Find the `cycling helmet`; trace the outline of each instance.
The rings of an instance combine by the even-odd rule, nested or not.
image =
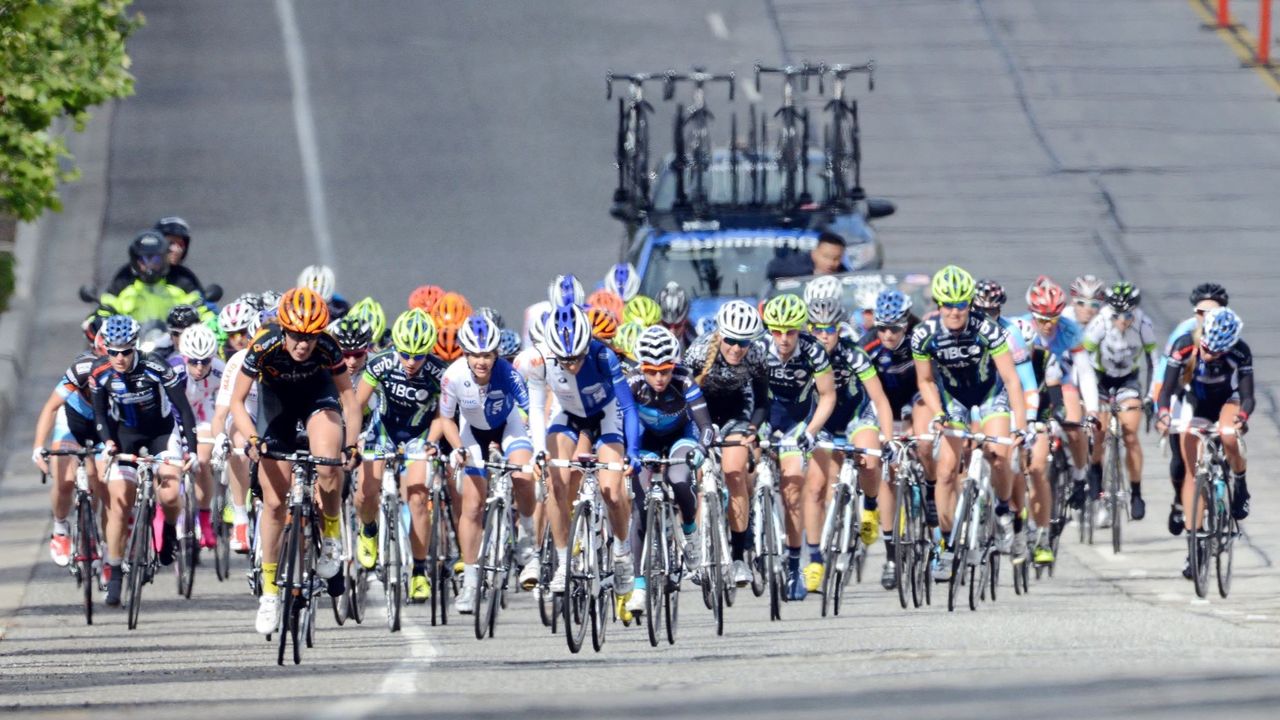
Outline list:
[[[431,314],[437,328],[451,327],[455,329],[461,327],[472,314],[472,307],[465,297],[455,292],[447,292],[442,296],[435,306]]]
[[[243,294],[237,298],[234,302],[238,302],[246,304],[255,311],[259,311],[265,308],[264,307],[261,294],[249,292]]]
[[[978,280],[975,286],[974,305],[979,308],[988,309],[1002,307],[1007,301],[1007,294],[1004,288],[996,281],[989,279]]]
[[[873,315],[876,325],[890,327],[901,327],[907,324],[912,306],[912,300],[910,296],[897,289],[884,289],[877,297]]]
[[[597,339],[606,342],[613,339],[618,330],[619,321],[609,310],[598,307],[592,307],[587,310],[587,316],[592,328],[592,336]]]
[[[1085,299],[1102,300],[1104,296],[1104,292],[1105,286],[1102,280],[1091,274],[1087,274],[1077,277],[1071,284],[1069,290],[1072,299]]]
[[[615,264],[604,278],[604,287],[620,296],[625,301],[629,301],[638,294],[640,285],[640,278],[634,266],[628,262]]]
[[[106,317],[95,311],[86,317],[86,318],[81,324],[81,328],[85,335],[87,341],[91,344],[95,343],[97,339],[101,337],[101,329],[106,319]]]
[[[158,282],[167,276],[170,266],[167,254],[169,244],[167,239],[157,231],[147,230],[136,236],[129,246],[130,267],[135,277],[148,284]]]
[[[975,282],[971,274],[956,265],[948,265],[936,273],[933,277],[931,285],[931,291],[934,299],[938,304],[963,303],[972,300],[975,290]]]
[[[125,315],[114,315],[107,318],[100,331],[106,346],[112,348],[131,348],[136,346],[140,332],[140,325],[132,318]]]
[[[358,316],[365,320],[369,325],[372,333],[372,342],[376,344],[381,341],[386,330],[386,318],[383,308],[377,301],[370,297],[365,297],[356,303],[347,314]]]
[[[497,353],[499,347],[501,330],[492,320],[483,314],[478,313],[469,317],[457,333],[457,340],[465,354]]]
[[[437,328],[431,317],[420,308],[412,308],[400,314],[392,327],[392,341],[397,351],[409,355],[422,355],[431,352],[437,343]]]
[[[444,290],[438,286],[434,285],[423,285],[414,289],[411,293],[408,299],[408,308],[417,307],[429,313],[432,312],[436,304],[444,294]]]
[[[260,311],[252,315],[249,325],[246,328],[246,334],[251,338],[256,336],[261,327],[266,311]]]
[[[646,295],[637,295],[625,303],[623,320],[628,322],[635,321],[647,327],[658,324],[662,318],[662,310],[656,301]]]
[[[1215,283],[1203,283],[1198,285],[1191,291],[1189,299],[1193,306],[1204,300],[1212,300],[1223,306],[1229,305],[1229,296],[1227,291],[1222,285]]]
[[[774,297],[764,307],[763,318],[764,324],[771,330],[785,330],[800,329],[804,327],[808,321],[808,310],[803,300],[798,296],[790,294],[785,294]]]
[[[521,350],[521,343],[519,335],[513,330],[503,328],[500,333],[499,347],[498,352],[501,357],[510,359],[517,355]]]
[[[106,354],[106,342],[100,330],[95,335],[91,343],[92,348],[95,355],[99,357]]]
[[[684,322],[688,319],[690,304],[688,296],[684,288],[674,281],[666,284],[656,297],[661,310],[661,322],[668,325],[677,325]]]
[[[464,351],[458,340],[459,330],[453,327],[443,327],[439,329],[433,353],[438,357],[447,362],[451,362],[462,356]]]
[[[372,342],[372,329],[366,319],[354,313],[349,313],[332,324],[330,332],[343,352],[355,352],[367,349]]]
[[[553,308],[566,304],[584,305],[586,296],[582,283],[572,274],[557,275],[548,287],[547,296],[549,302]]]
[[[326,303],[332,300],[335,290],[336,279],[332,269],[324,265],[310,265],[302,270],[297,279],[296,286],[309,288],[321,296]]]
[[[825,326],[833,326],[844,320],[845,311],[838,298],[820,297],[807,303],[809,322],[814,325]]]
[[[648,326],[635,342],[634,352],[635,358],[642,366],[674,366],[680,358],[681,350],[679,341],[671,331],[660,325]]]
[[[259,312],[246,302],[236,301],[226,305],[218,314],[218,325],[223,332],[229,333],[246,331],[251,319]]]
[[[1202,334],[1200,342],[1203,350],[1215,354],[1224,353],[1234,347],[1240,339],[1244,323],[1234,311],[1226,307],[1211,309],[1205,316]]]
[[[694,328],[696,336],[700,337],[714,332],[718,329],[715,316],[704,316],[695,323]]]
[[[266,290],[261,293],[261,297],[264,310],[271,310],[277,307],[282,294],[273,290]]]
[[[716,326],[722,337],[743,341],[756,339],[763,333],[763,323],[760,313],[750,304],[741,300],[733,300],[721,306],[716,316]]]
[[[1129,312],[1140,304],[1140,290],[1131,283],[1126,281],[1119,281],[1106,290],[1105,296],[1108,304],[1117,312]]]
[[[843,297],[843,286],[839,278],[831,275],[824,275],[815,278],[807,283],[804,288],[803,297],[806,304],[821,298],[834,298],[839,299]]]
[[[616,334],[613,340],[613,347],[616,351],[629,358],[633,358],[636,345],[640,336],[645,330],[643,326],[636,322],[631,322],[620,325]]]
[[[531,323],[528,330],[530,339],[533,345],[542,345],[545,339],[545,332],[546,324],[551,315],[550,311],[544,311],[535,322]]]
[[[490,320],[500,330],[505,329],[505,323],[503,318],[497,310],[491,307],[480,307],[475,310],[475,314],[484,316]]]
[[[328,326],[330,318],[329,308],[321,296],[316,292],[304,286],[288,290],[279,300],[277,318],[280,325],[286,331],[308,334],[321,333]]]
[[[562,305],[551,313],[546,322],[545,341],[549,349],[555,357],[562,359],[580,356],[586,353],[591,339],[591,328],[586,314],[576,305]]]
[[[1066,297],[1061,288],[1046,277],[1041,281],[1039,281],[1028,290],[1027,301],[1029,310],[1036,316],[1049,317],[1058,317],[1066,307]]]
[[[218,347],[218,341],[213,331],[203,324],[195,324],[182,331],[178,343],[179,354],[189,359],[206,359],[211,358],[216,354]]]
[[[187,328],[200,322],[200,317],[196,308],[190,305],[175,305],[169,312],[166,319],[167,326],[170,332],[179,332]]]

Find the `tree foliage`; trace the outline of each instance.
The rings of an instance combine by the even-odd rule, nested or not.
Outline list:
[[[126,14],[130,0],[0,0],[0,212],[31,221],[47,209],[61,210],[56,184],[79,177],[63,140],[50,130],[56,118],[67,117],[79,132],[90,118],[89,108],[111,99],[128,96],[134,91],[124,41],[142,22]]]

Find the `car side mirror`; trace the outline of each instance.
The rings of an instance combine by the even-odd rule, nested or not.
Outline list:
[[[204,296],[205,300],[212,303],[216,303],[220,301],[224,293],[223,288],[218,284],[211,284],[205,287]]]
[[[868,219],[874,219],[893,215],[896,211],[896,207],[892,201],[880,198],[868,198],[866,201]]]
[[[81,285],[78,292],[79,297],[83,302],[96,304],[98,301],[98,294],[94,289],[87,285]]]

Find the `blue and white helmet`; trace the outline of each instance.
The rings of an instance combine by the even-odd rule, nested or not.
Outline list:
[[[874,320],[877,325],[896,326],[906,324],[912,305],[912,300],[907,294],[895,289],[885,289],[877,296],[874,311]]]
[[[140,325],[131,317],[124,315],[114,315],[107,318],[100,331],[107,348],[131,348],[137,345],[140,332]]]
[[[500,333],[499,345],[498,352],[501,357],[509,358],[518,354],[521,349],[521,342],[519,334],[513,330],[503,328]]]
[[[1220,307],[1211,310],[1205,315],[1201,345],[1204,350],[1215,355],[1225,353],[1237,344],[1240,339],[1244,323],[1234,311],[1226,307]]]
[[[694,326],[696,335],[699,337],[713,333],[717,330],[716,318],[713,316],[704,316],[697,321]]]
[[[573,274],[557,275],[548,290],[548,299],[553,308],[568,304],[579,305],[584,304],[586,295],[582,284]]]
[[[501,331],[489,317],[480,314],[470,316],[456,335],[464,353],[471,354],[489,353],[498,352],[501,336]]]
[[[538,319],[529,326],[529,337],[531,342],[535,347],[544,344],[546,327],[551,316],[551,312],[547,311],[542,313]]]
[[[555,357],[562,359],[582,356],[586,353],[591,339],[591,326],[585,313],[578,305],[561,305],[547,318],[545,329],[545,342],[548,348]]]
[[[615,264],[604,278],[604,284],[605,288],[619,295],[625,302],[631,300],[639,293],[640,285],[640,278],[634,266],[628,262]]]

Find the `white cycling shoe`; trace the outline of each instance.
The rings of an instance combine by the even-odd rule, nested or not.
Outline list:
[[[336,576],[341,569],[342,547],[341,538],[322,538],[320,555],[316,558],[316,571],[319,577],[327,580]]]
[[[255,629],[259,634],[268,635],[276,631],[279,621],[279,596],[274,594],[263,594],[259,599],[259,606],[255,620]]]
[[[457,597],[455,603],[455,612],[462,615],[468,615],[473,614],[476,590],[476,586],[469,586],[464,584]]]
[[[636,587],[631,593],[631,595],[626,604],[626,610],[634,615],[639,615],[644,613],[646,608],[646,596],[647,592],[645,588]]]
[[[555,593],[564,593],[566,586],[566,564],[562,563],[557,566],[548,587],[549,591]]]

